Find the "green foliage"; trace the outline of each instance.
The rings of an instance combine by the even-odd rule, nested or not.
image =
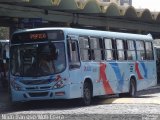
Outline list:
[[[0,39],[9,39],[9,29],[6,27],[0,27]]]

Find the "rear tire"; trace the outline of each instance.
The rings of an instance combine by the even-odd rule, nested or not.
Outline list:
[[[121,93],[120,92],[119,97],[136,97],[136,95],[137,89],[136,84],[134,79],[131,79],[130,81],[129,92],[127,93]]]
[[[137,87],[136,89],[136,84],[133,78],[132,80],[131,78],[130,82],[130,86],[128,94],[127,92],[127,97],[136,97]]]
[[[83,88],[83,96],[82,101],[83,105],[87,106],[91,104],[92,97],[92,93],[91,84],[89,82],[85,82]]]

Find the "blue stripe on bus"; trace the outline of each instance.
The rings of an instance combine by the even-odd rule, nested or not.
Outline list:
[[[144,63],[142,62],[140,63],[143,69],[144,73],[144,78],[149,78],[147,76],[148,72],[146,67]]]
[[[117,89],[121,91],[122,91],[124,83],[124,72],[121,76],[121,73],[117,63],[110,63],[110,64],[112,67],[115,73],[116,77],[118,81],[118,87],[117,85],[118,88]]]

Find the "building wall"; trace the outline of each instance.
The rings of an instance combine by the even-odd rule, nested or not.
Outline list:
[[[132,0],[99,0],[100,2],[104,2],[111,3],[112,2],[117,4],[118,5],[126,6],[131,5],[132,5]]]
[[[120,0],[120,5],[132,5],[132,0]]]
[[[97,1],[104,2],[111,3],[112,2],[118,4],[120,4],[120,0],[99,0]]]

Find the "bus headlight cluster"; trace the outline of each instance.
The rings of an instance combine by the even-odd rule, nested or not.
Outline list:
[[[13,80],[11,82],[12,87],[17,91],[21,91],[22,89],[22,87],[17,83]]]
[[[53,87],[55,89],[64,87],[64,81],[62,80],[58,81]]]

